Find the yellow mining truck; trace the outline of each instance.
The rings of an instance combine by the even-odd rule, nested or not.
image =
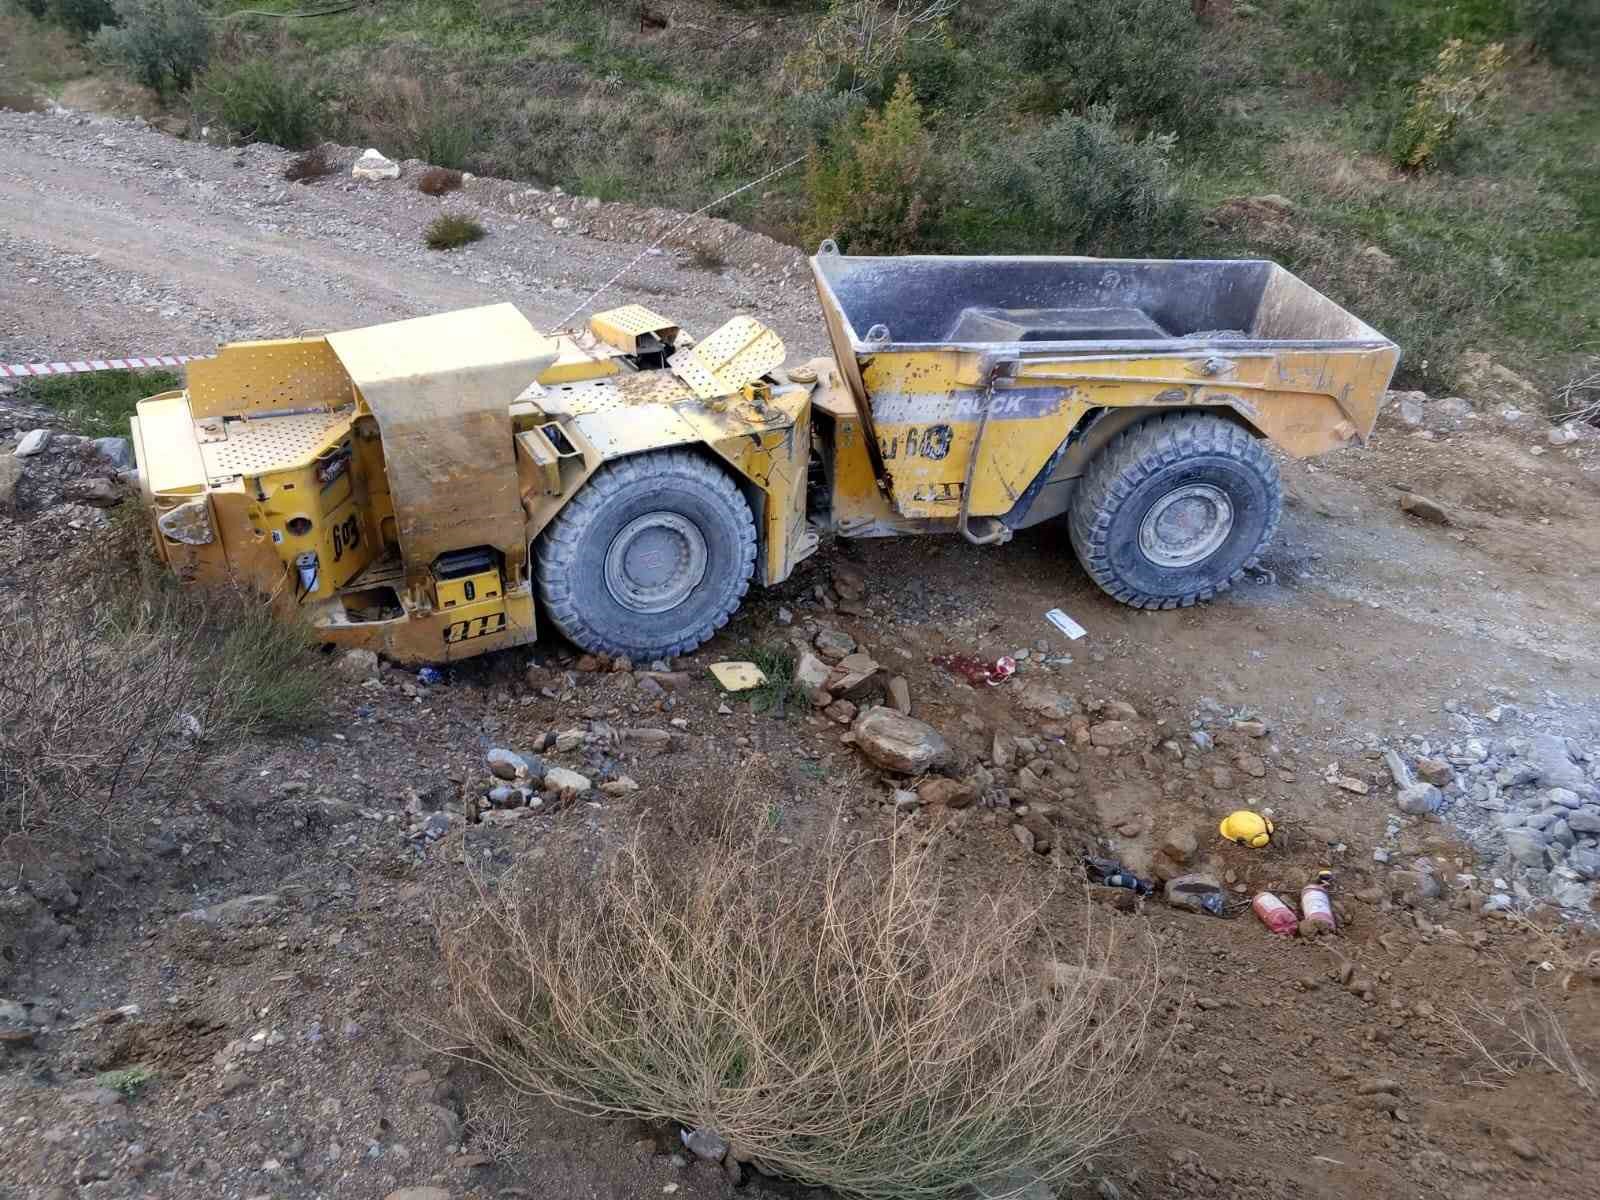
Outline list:
[[[709,639],[734,613],[750,583],[779,584],[828,532],[848,538],[954,531],[978,545],[1003,544],[1015,530],[1059,516],[1086,571],[1115,599],[1140,607],[1187,606],[1227,588],[1257,557],[1277,526],[1282,491],[1267,440],[1292,455],[1319,454],[1366,438],[1399,356],[1396,345],[1277,265],[1264,261],[1147,261],[1054,257],[848,257],[826,242],[811,262],[834,354],[786,368],[782,341],[751,317],[737,317],[698,342],[670,319],[636,304],[595,315],[581,332],[543,336],[509,303],[321,336],[228,345],[189,368],[188,388],[141,401],[132,430],[141,486],[162,556],[185,579],[245,578],[307,617],[325,640],[419,663],[448,660],[533,641],[542,617],[582,649],[645,660],[687,651]]]

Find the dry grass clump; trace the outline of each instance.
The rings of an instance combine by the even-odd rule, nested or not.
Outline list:
[[[424,172],[419,178],[417,186],[420,192],[433,196],[439,196],[460,188],[463,183],[463,172],[449,168],[433,167]]]
[[[1481,1062],[1486,1075],[1475,1081],[1483,1086],[1500,1087],[1500,1081],[1528,1068],[1540,1068],[1569,1078],[1585,1095],[1596,1095],[1596,1084],[1574,1050],[1560,1016],[1540,997],[1521,997],[1497,1009],[1478,1001],[1467,1005],[1463,1011],[1447,1015],[1447,1024],[1462,1046]]]
[[[308,184],[317,179],[336,173],[340,168],[329,160],[325,150],[319,147],[297,156],[283,170],[283,178],[288,181]]]
[[[482,224],[475,219],[457,214],[446,214],[435,219],[426,229],[425,242],[430,249],[447,250],[459,247],[484,238],[486,232]]]
[[[769,1172],[861,1197],[942,1197],[965,1185],[1030,1167],[1048,1181],[1068,1176],[1117,1135],[1147,1076],[1147,1028],[1159,981],[1153,949],[1093,936],[1065,955],[1041,920],[1044,898],[1014,893],[956,905],[940,892],[935,861],[895,841],[852,842],[836,826],[815,851],[778,843],[759,804],[736,802],[714,836],[691,842],[638,833],[601,863],[568,854],[515,867],[495,885],[437,912],[451,998],[438,1032],[517,1089],[591,1112],[710,1127],[728,1141],[736,1158]]]
[[[1557,393],[1557,402],[1563,420],[1578,420],[1593,425],[1600,425],[1600,354],[1588,358],[1570,374],[1568,381]]]
[[[37,585],[6,597],[0,608],[0,820],[7,835],[69,829],[76,836],[106,834],[139,823],[164,803],[165,793],[190,783],[201,765],[218,765],[241,751],[243,738],[261,728],[312,720],[323,681],[304,627],[277,619],[260,598],[239,588],[181,588],[150,560],[140,539],[148,536],[136,513],[119,519],[107,536],[62,572],[76,585],[58,593]]]

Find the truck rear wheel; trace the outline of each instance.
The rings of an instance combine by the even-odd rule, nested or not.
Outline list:
[[[1117,600],[1135,607],[1164,609],[1192,605],[1230,587],[1247,567],[1253,566],[1275,530],[1281,513],[1282,491],[1277,466],[1262,444],[1240,426],[1216,416],[1188,411],[1147,420],[1115,436],[1090,463],[1075,493],[1069,515],[1070,537],[1081,563],[1098,585]]]
[[[584,650],[645,660],[693,651],[727,623],[749,587],[757,545],[752,510],[727,472],[690,452],[674,450],[629,457],[602,467],[546,528],[537,546],[538,588],[545,615],[569,640]]]

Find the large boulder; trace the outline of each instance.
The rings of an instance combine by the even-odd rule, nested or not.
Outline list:
[[[862,711],[855,720],[853,731],[856,745],[867,758],[880,767],[905,774],[918,774],[949,762],[953,754],[945,738],[928,724],[886,707],[875,706]]]

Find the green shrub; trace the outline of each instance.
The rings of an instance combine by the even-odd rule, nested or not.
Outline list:
[[[1148,135],[1135,142],[1118,131],[1111,109],[1096,106],[1084,117],[1064,113],[1045,127],[984,146],[976,151],[966,191],[973,198],[947,211],[948,240],[969,251],[1156,256],[1178,252],[1195,227],[1191,210],[1182,198],[1170,163],[1174,140],[1170,135]]]
[[[24,13],[37,19],[43,19],[48,13],[50,6],[50,0],[14,0],[16,7]]]
[[[107,60],[123,68],[134,80],[163,94],[170,90],[187,91],[209,57],[211,38],[210,26],[196,0],[116,0],[117,25],[100,28],[91,41],[95,50]]]
[[[1189,132],[1204,129],[1216,121],[1222,80],[1218,57],[1209,52],[1190,0],[1026,0],[1012,5],[993,26],[988,41],[993,56],[1004,53],[1031,78],[1023,86],[1020,101],[1024,108],[1049,115],[1062,112],[1083,114],[1093,105],[1113,105],[1123,120],[1142,129]]]
[[[428,225],[425,235],[426,246],[436,250],[447,250],[459,247],[484,238],[486,232],[483,226],[475,219],[457,214],[448,214],[438,217]]]
[[[256,60],[225,68],[212,68],[200,82],[206,103],[215,108],[218,118],[241,139],[271,142],[290,149],[306,149],[316,140],[325,121],[324,93],[310,81],[274,62]]]
[[[91,35],[104,26],[117,24],[117,14],[112,0],[47,0],[49,18],[72,33],[85,37]]]
[[[1482,117],[1483,111],[1501,83],[1507,60],[1504,48],[1499,42],[1475,48],[1458,39],[1449,40],[1439,51],[1433,68],[1410,89],[1407,105],[1391,131],[1388,149],[1394,164],[1407,170],[1425,170],[1447,156],[1463,130]]]
[[[869,112],[858,124],[852,123],[831,149],[814,151],[806,175],[806,189],[811,207],[806,234],[813,243],[831,237],[852,253],[906,253],[925,248],[930,211],[937,189],[930,168],[933,157],[932,139],[924,126],[922,111],[908,76],[901,76],[889,101],[878,112]]]

